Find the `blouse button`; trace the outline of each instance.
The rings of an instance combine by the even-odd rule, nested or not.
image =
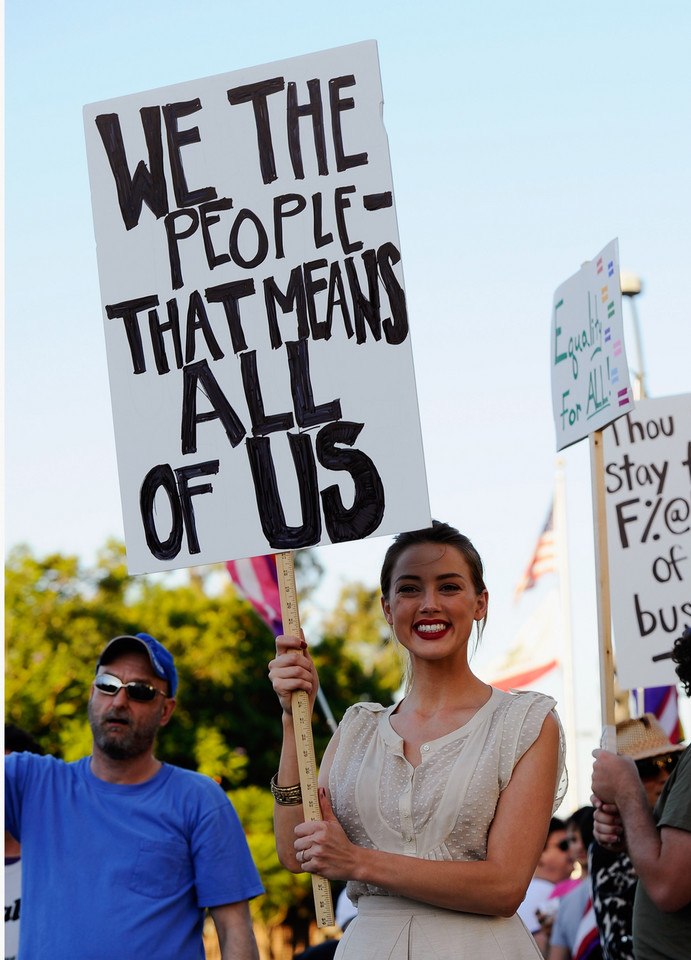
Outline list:
[[[430,745],[428,744],[424,744],[421,749],[425,752],[428,752],[430,749]]]

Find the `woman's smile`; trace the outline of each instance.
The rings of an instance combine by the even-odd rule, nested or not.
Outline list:
[[[437,638],[445,634],[450,627],[449,621],[439,620],[429,620],[420,620],[415,623],[413,628],[418,635],[427,638]]]

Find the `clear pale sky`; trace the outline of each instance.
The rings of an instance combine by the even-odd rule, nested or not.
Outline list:
[[[648,393],[654,397],[691,391],[691,326],[686,281],[691,255],[688,173],[691,142],[689,119],[691,8],[680,0],[656,6],[636,0],[595,3],[428,2],[264,3],[254,6],[218,0],[94,3],[14,2],[6,4],[6,388],[5,547],[27,541],[37,552],[68,551],[91,561],[108,536],[123,536],[81,110],[83,104],[372,38],[378,43],[432,514],[468,532],[485,559],[492,604],[480,665],[505,652],[529,604],[513,606],[513,593],[538,536],[552,497],[557,459],[550,393],[549,338],[552,295],[556,287],[616,236],[623,268],[638,272],[645,287],[638,300]],[[577,705],[585,740],[599,736],[596,629],[589,457],[584,441],[561,454],[566,476],[573,633],[577,660]],[[331,603],[339,583],[358,578],[375,585],[386,539],[319,550],[329,574],[321,602]],[[638,367],[628,302],[624,305],[630,367]],[[404,444],[406,424],[391,424]]]

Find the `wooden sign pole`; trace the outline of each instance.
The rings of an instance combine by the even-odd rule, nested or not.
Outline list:
[[[614,667],[611,632],[611,612],[606,510],[606,501],[603,434],[599,429],[590,434],[591,474],[594,520],[595,552],[598,622],[600,674],[601,712],[603,728],[602,747],[616,753],[615,707],[614,696]]]
[[[322,819],[319,805],[317,768],[315,756],[308,693],[303,690],[292,693],[291,702],[304,813],[306,821],[314,821]],[[277,572],[284,634],[300,637],[300,623],[292,552],[281,552],[276,555]],[[319,927],[335,925],[334,912],[330,886],[327,878],[312,873],[312,883],[317,923]]]

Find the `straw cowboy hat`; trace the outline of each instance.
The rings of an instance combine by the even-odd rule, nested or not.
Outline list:
[[[629,756],[634,760],[654,757],[684,750],[684,746],[680,744],[672,744],[655,715],[651,713],[646,713],[639,718],[623,720],[616,725],[617,754]]]

